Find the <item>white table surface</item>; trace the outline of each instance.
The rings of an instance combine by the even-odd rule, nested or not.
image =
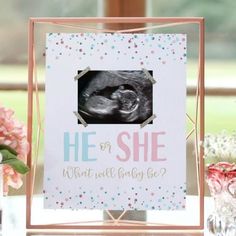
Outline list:
[[[25,196],[18,196],[16,197],[4,197],[2,201],[3,211],[3,219],[2,236],[15,236],[36,235],[32,233],[26,231],[25,226]],[[183,212],[173,212],[171,215],[166,212],[162,212],[161,218],[163,223],[168,222],[169,224],[173,222],[173,224],[181,224],[181,220],[183,220],[183,213],[186,224],[191,224],[192,216],[193,212],[196,212],[196,206],[198,206],[197,202],[197,198],[193,196],[187,196],[188,211]],[[42,203],[42,196],[38,196],[34,198],[35,209],[35,215],[37,219],[37,222],[43,223],[47,223],[49,219],[56,216],[50,215],[50,212],[46,213],[42,213],[42,209],[39,208]],[[213,200],[209,197],[205,197],[205,221],[213,209]],[[176,235],[211,235],[207,232],[206,228],[204,232],[190,232],[183,232]],[[63,214],[63,219],[67,219],[69,223],[72,218],[74,213],[70,211],[66,211]],[[150,222],[157,217],[152,211],[149,211],[147,215],[147,221]],[[94,211],[94,217],[103,219],[102,211]],[[168,234],[156,233],[152,232],[151,235],[175,235],[174,231]],[[50,234],[43,232],[37,235],[67,235],[69,234],[60,234],[56,233]],[[85,235],[85,233],[71,233],[70,235]],[[140,233],[135,233],[135,235],[146,235],[145,231]],[[57,217],[60,223],[61,216],[59,214],[55,217]],[[99,235],[105,235],[100,230]],[[86,211],[82,217],[86,218]],[[123,235],[132,235],[130,234],[124,233]],[[108,235],[115,235],[113,232]],[[87,235],[93,235],[92,233],[86,234]]]

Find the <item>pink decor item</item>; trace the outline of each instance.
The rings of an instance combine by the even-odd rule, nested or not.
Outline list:
[[[4,107],[0,105],[0,164],[3,164],[3,192],[5,196],[9,190],[9,185],[13,188],[18,189],[22,186],[23,183],[21,178],[22,174],[25,174],[29,169],[25,164],[28,151],[29,147],[26,135],[26,129],[24,125],[14,118],[14,111],[10,109]]]
[[[208,185],[212,198],[213,196],[215,208],[213,213],[208,217],[207,222],[208,228],[210,232],[216,235],[228,236],[232,235],[236,235],[236,168],[236,135],[235,131],[232,135],[229,135],[225,132],[221,132],[220,134],[214,135],[210,134],[205,137],[204,145],[205,151],[205,161],[207,165],[206,170],[206,181]]]

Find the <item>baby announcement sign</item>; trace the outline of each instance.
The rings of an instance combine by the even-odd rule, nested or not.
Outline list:
[[[49,33],[46,38],[46,94],[45,141],[44,198],[45,208],[58,209],[98,209],[121,210],[180,210],[185,208],[186,180],[186,138],[185,121],[186,113],[185,109],[186,89],[186,34],[147,34],[61,33]]]

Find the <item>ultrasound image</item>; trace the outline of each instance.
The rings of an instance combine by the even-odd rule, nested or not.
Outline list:
[[[140,124],[152,115],[152,84],[143,71],[90,71],[78,79],[78,113],[85,119],[86,123],[91,124]],[[151,71],[148,72],[152,75]],[[82,71],[78,71],[79,74]]]

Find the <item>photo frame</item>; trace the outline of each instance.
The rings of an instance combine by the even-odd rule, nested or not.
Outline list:
[[[167,230],[202,230],[204,227],[204,172],[203,149],[199,144],[204,138],[204,65],[205,61],[204,50],[204,18],[197,17],[189,18],[154,18],[132,17],[116,18],[118,17],[110,17],[106,18],[32,18],[29,20],[28,65],[28,130],[27,136],[31,148],[27,159],[27,163],[31,170],[27,175],[26,190],[26,228],[31,229],[46,230],[53,229],[76,230]],[[197,26],[199,31],[199,51],[198,74],[195,87],[191,87],[187,92],[196,94],[195,99],[195,107],[194,118],[187,113],[186,116],[192,127],[187,134],[186,141],[190,136],[194,136],[194,141],[196,156],[196,165],[197,171],[196,180],[198,187],[198,194],[196,199],[190,199],[190,205],[195,205],[198,207],[187,210],[186,214],[180,213],[171,219],[169,212],[159,213],[151,212],[148,217],[153,220],[149,222],[146,217],[145,220],[135,220],[123,219],[127,211],[120,212],[116,218],[110,211],[106,211],[107,218],[104,218],[103,212],[93,211],[89,210],[76,212],[68,210],[44,210],[42,204],[42,199],[34,195],[34,189],[35,179],[37,175],[37,163],[42,132],[43,120],[40,113],[42,106],[40,102],[39,91],[41,86],[38,82],[37,75],[35,53],[36,42],[35,25],[43,25],[47,24],[49,25],[66,27],[89,32],[116,32],[120,33],[129,32],[141,32],[150,29],[170,27],[193,24]],[[152,25],[143,27],[116,31],[118,30],[109,30],[109,25],[116,24],[147,24]],[[191,215],[196,210],[198,215],[196,225],[191,222],[188,224],[181,223],[175,224],[175,219],[183,214],[183,219]],[[48,215],[52,222],[43,222],[39,223],[34,218],[35,214]],[[65,213],[71,216],[64,221],[63,214]],[[161,216],[156,223],[152,221],[158,216]],[[100,26],[95,28],[88,26],[90,24]],[[96,212],[99,219],[94,218]],[[41,209],[37,209],[40,204]],[[33,124],[36,119],[36,125]],[[60,215],[63,217],[55,217]]]

